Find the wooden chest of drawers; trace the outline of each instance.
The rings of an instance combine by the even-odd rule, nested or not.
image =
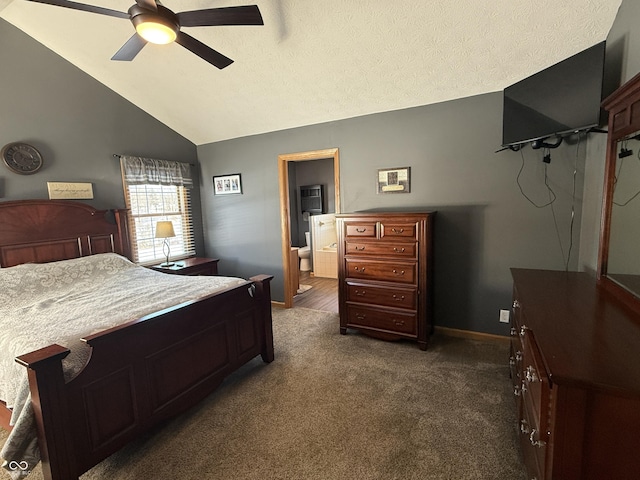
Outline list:
[[[637,477],[640,465],[640,370],[636,357],[640,351],[640,325],[637,318],[598,287],[595,280],[585,273],[518,269],[512,269],[514,292],[512,316],[510,366],[522,451],[529,479],[541,480],[624,480]]]
[[[416,340],[421,349],[426,349],[431,329],[432,253],[433,223],[436,212],[411,213],[369,212],[336,215],[338,236],[340,333],[346,334],[348,328],[353,328],[369,335],[388,340],[409,339]]]

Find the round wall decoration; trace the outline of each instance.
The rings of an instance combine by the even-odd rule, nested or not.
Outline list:
[[[42,167],[43,161],[42,157],[36,148],[28,144],[19,142],[16,142],[7,144],[3,147],[0,153],[5,164],[12,171],[19,174],[31,174],[35,173]]]

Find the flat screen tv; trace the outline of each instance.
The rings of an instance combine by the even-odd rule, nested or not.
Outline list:
[[[551,136],[561,136],[599,126],[601,122],[601,107],[604,70],[605,42],[601,42],[504,89],[503,100],[503,146],[513,146],[544,139]]]

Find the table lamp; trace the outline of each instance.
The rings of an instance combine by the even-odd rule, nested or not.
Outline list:
[[[169,238],[175,236],[173,225],[171,221],[158,221],[156,225],[155,238],[163,238],[163,252],[166,257],[166,262],[159,265],[162,267],[169,267],[174,265],[174,263],[169,261],[170,253]]]

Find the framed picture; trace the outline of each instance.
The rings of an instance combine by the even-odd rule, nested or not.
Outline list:
[[[242,194],[241,175],[239,174],[230,174],[232,175],[218,176],[213,176],[214,195],[238,194]]]
[[[83,183],[71,182],[47,182],[47,184],[49,199],[93,199],[94,197],[92,183],[82,182]]]
[[[378,169],[377,189],[377,193],[410,193],[410,167],[401,167],[400,168]]]

